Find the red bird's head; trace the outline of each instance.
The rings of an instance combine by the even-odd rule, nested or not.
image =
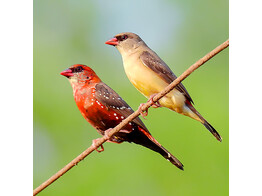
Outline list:
[[[76,64],[61,72],[60,74],[68,78],[71,84],[74,85],[88,85],[92,83],[99,83],[101,80],[91,68],[85,65],[80,64]]]

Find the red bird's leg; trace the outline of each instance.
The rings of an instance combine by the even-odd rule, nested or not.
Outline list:
[[[105,151],[104,150],[104,149],[103,145],[101,145],[98,147],[96,147],[97,145],[96,146],[97,142],[100,138],[92,140],[92,146],[95,147],[95,150],[100,153],[101,152]],[[99,149],[97,148],[101,147],[101,149]]]
[[[105,131],[104,132],[104,138],[105,136],[108,141],[109,141],[110,138],[108,134],[109,134],[109,132],[113,129],[111,128],[110,128]]]
[[[110,138],[108,134],[112,129],[113,128],[110,128],[105,131],[104,132],[104,138],[105,136],[108,141],[109,141]],[[97,142],[100,138],[96,139],[95,138],[92,142],[92,146],[95,147],[97,146],[97,144],[96,146]],[[98,152],[99,152],[99,153],[104,151],[104,149],[103,145],[101,145],[98,147],[102,147],[101,148],[100,150],[96,148],[95,150]]]
[[[154,104],[151,106],[155,108],[161,107],[160,103],[158,102],[160,101],[158,101],[154,103],[153,102],[153,99],[156,94],[152,94],[149,99],[148,102],[150,102]],[[144,104],[143,102],[142,105],[141,103],[138,109],[140,110],[141,117],[142,116],[145,120],[146,118],[144,117],[148,115],[148,109],[143,112],[142,113],[142,108]]]

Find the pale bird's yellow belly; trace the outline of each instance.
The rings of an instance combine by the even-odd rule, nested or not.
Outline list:
[[[125,71],[127,76],[131,82],[144,96],[148,98],[152,95],[161,92],[168,84],[160,77],[153,71],[142,63],[131,63],[134,62],[138,62],[139,60],[132,59],[132,57],[129,57],[128,61],[124,61],[124,65]],[[164,97],[160,99],[159,103],[163,106],[180,113],[182,112],[185,100],[185,98],[183,94],[178,91],[179,90],[174,89]]]

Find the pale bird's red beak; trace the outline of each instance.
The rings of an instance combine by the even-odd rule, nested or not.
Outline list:
[[[118,41],[117,38],[113,38],[105,42],[105,44],[111,45],[115,46],[118,45]]]
[[[71,69],[67,69],[63,71],[60,73],[60,74],[64,76],[69,77],[74,75]]]

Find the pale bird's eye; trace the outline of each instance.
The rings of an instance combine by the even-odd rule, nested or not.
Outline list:
[[[121,41],[125,40],[129,37],[126,35],[122,35],[118,37],[118,40]]]
[[[123,40],[127,39],[127,35],[123,35],[122,37],[122,41]]]

